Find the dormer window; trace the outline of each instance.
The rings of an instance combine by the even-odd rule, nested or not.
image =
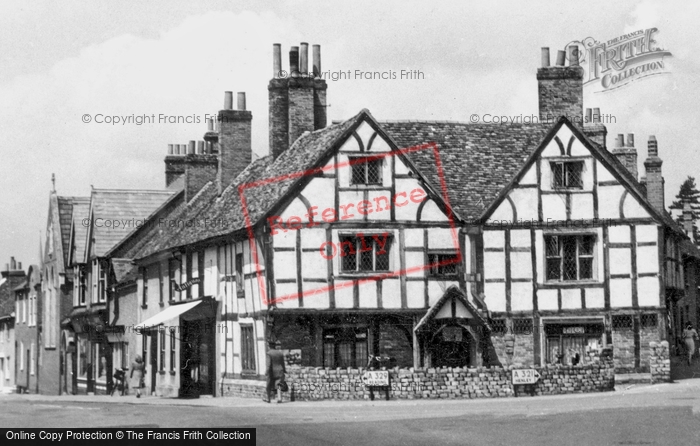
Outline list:
[[[583,161],[557,161],[550,163],[552,174],[552,187],[555,189],[583,189],[583,184],[582,172],[583,170]]]
[[[350,159],[351,171],[351,185],[382,185],[382,158],[377,159],[373,159],[370,157],[358,157]]]

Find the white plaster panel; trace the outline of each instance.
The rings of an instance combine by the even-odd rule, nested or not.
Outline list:
[[[580,289],[561,289],[562,297],[562,309],[581,309],[581,293]]]
[[[353,285],[351,281],[336,280],[335,283],[335,298],[336,308],[353,308]]]
[[[507,200],[503,200],[499,205],[493,212],[487,221],[491,223],[494,222],[512,222],[514,218],[513,212],[513,208]]]
[[[276,293],[277,305],[280,308],[298,308],[298,289],[296,283],[276,283]]]
[[[538,299],[538,308],[541,310],[558,310],[558,291],[555,289],[541,289],[537,291]]]
[[[519,229],[517,230],[511,230],[510,235],[510,243],[511,247],[530,247],[531,243],[530,230],[523,230]]]
[[[545,222],[547,219],[556,220],[566,220],[566,201],[564,195],[552,194],[542,195],[542,200],[543,218]]]
[[[406,271],[406,277],[424,277],[424,271],[423,267],[426,265],[424,253],[415,251],[405,251]]]
[[[585,193],[580,194],[571,194],[571,219],[574,220],[590,219],[594,218],[593,198],[593,194]]]
[[[282,252],[275,252],[273,256],[275,279],[289,279],[296,278],[296,268],[297,264],[296,259],[296,253],[284,251]]]
[[[322,245],[326,242],[326,235],[325,231],[322,227],[318,226],[314,226],[314,227],[301,230],[301,244],[302,248],[311,248],[316,249],[320,258],[320,249]]]
[[[456,229],[448,228],[432,228],[428,230],[428,245],[429,249],[450,249],[459,250],[458,234]]]
[[[605,304],[604,293],[604,288],[586,288],[585,303],[586,301],[586,308],[604,308]]]
[[[505,283],[485,283],[484,286],[485,298],[485,302],[489,310],[493,312],[495,311],[502,312],[506,310]]]
[[[349,135],[346,140],[340,148],[340,151],[343,152],[347,151],[358,152],[360,149],[356,139],[351,135]]]
[[[327,279],[328,272],[327,267],[327,260],[322,257],[318,251],[312,252],[302,252],[302,265],[300,265],[302,272],[302,277],[304,278]]]
[[[359,302],[360,308],[377,308],[377,286],[375,281],[360,281],[359,286]]]
[[[424,242],[423,238],[424,234],[424,229],[406,228],[404,232],[405,243],[406,247],[424,247]]]
[[[505,237],[503,231],[493,230],[484,231],[483,235],[484,247],[487,248],[503,248],[505,245]]]
[[[321,212],[327,208],[334,208],[335,194],[335,179],[331,178],[317,178],[312,179],[301,192],[309,202],[311,206],[315,206],[319,209],[315,210],[317,214],[313,219],[317,222],[321,221]],[[303,215],[299,216],[302,217],[304,221],[308,221]]]
[[[286,223],[290,217],[298,217],[304,225],[308,224],[308,217],[305,215],[309,213],[306,207],[300,199],[295,198],[284,210],[281,214],[281,219]]]
[[[598,183],[602,182],[617,181],[617,180],[613,175],[601,162],[596,160],[597,165],[596,166],[597,171],[596,172]],[[602,187],[607,187],[606,185]]]
[[[631,253],[629,248],[609,248],[610,264],[610,274],[631,274]]]
[[[367,216],[368,220],[381,221],[387,221],[391,219],[391,194],[387,191],[368,191],[368,200],[372,206],[367,209],[372,211]]]
[[[273,239],[273,247],[290,247],[292,248],[296,247],[296,231],[288,231],[276,230],[276,234],[272,235]]]
[[[443,287],[436,281],[428,281],[428,287],[429,305],[432,306],[441,298],[444,293]]]
[[[644,209],[637,199],[630,194],[628,194],[624,200],[623,209],[625,218],[649,218],[650,216],[648,212]]]
[[[630,227],[621,225],[609,226],[608,232],[609,242],[614,243],[629,243],[631,239],[630,238]]]
[[[658,273],[659,268],[658,255],[658,246],[643,246],[641,247],[637,246],[637,273]]]
[[[303,284],[304,290],[304,294],[303,298],[304,302],[304,308],[318,308],[320,309],[329,308],[329,303],[330,301],[328,288],[328,284],[324,283],[311,283],[305,282]]]
[[[515,204],[517,216],[519,220],[538,220],[538,193],[536,188],[523,188],[521,189],[515,189],[510,192],[510,197]]]
[[[382,304],[383,308],[401,308],[401,288],[399,279],[386,279],[382,281]]]
[[[659,279],[656,277],[643,277],[638,279],[638,306],[658,306],[660,301],[659,294]]]
[[[620,218],[619,205],[621,196],[624,191],[623,186],[606,186],[598,188],[598,202],[599,218]]]
[[[455,310],[455,314],[457,318],[466,318],[470,319],[475,317],[474,316],[469,310],[462,302],[458,300],[456,303]]]
[[[632,307],[631,284],[631,279],[610,279],[610,303],[612,308]]]
[[[374,140],[372,144],[371,150],[371,153],[380,152],[390,152],[391,148],[388,142],[378,135]]]
[[[505,254],[502,252],[484,252],[484,275],[485,279],[505,279]]]
[[[543,234],[542,230],[535,230],[535,244],[531,249],[535,249],[536,261],[538,274],[537,275],[537,281],[540,285],[544,283],[544,266],[543,251],[544,243]]]
[[[657,242],[658,234],[658,227],[655,225],[636,225],[636,236],[637,242]]]
[[[526,279],[524,278],[532,279],[532,264],[531,253],[527,252],[510,252],[511,268],[511,277],[515,279]]]
[[[424,283],[421,281],[406,281],[406,288],[407,304],[409,308],[425,308],[425,294]]]
[[[395,174],[398,175],[408,175],[411,171],[406,165],[398,156],[393,156],[395,165],[394,166]]]
[[[410,179],[398,178],[396,180],[395,199],[395,219],[401,221],[416,221],[417,213],[420,203],[416,203],[410,199],[412,191],[417,189],[425,192],[423,188],[419,185],[418,181],[412,178]]]
[[[369,145],[369,141],[371,137],[375,132],[373,128],[365,121],[359,125],[355,131],[359,137],[362,142],[366,150]]]
[[[365,217],[357,211],[357,204],[364,199],[364,195],[362,191],[340,191],[339,196],[338,221],[362,221]]]
[[[528,282],[516,282],[511,284],[511,307],[512,311],[531,311],[533,306],[532,293],[532,284]]]
[[[421,212],[421,221],[442,222],[450,221],[447,217],[433,200],[428,200],[424,206]]]
[[[337,163],[336,170],[338,181],[338,185],[341,187],[349,187],[350,185],[351,168],[349,164],[349,156],[340,152],[336,155],[337,159]],[[357,144],[352,137],[348,141],[352,140],[356,148]]]

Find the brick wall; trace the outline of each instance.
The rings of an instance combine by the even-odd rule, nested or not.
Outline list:
[[[650,362],[652,353],[651,344],[653,342],[659,342],[660,340],[657,328],[644,327],[640,329],[640,372],[649,372]]]
[[[631,329],[627,330],[612,331],[612,337],[614,362],[617,373],[629,373],[635,371],[634,333]]]
[[[534,342],[532,334],[515,334],[509,333],[501,335],[493,335],[491,339],[494,349],[498,357],[499,362],[504,365],[525,366],[530,366],[534,364]]]
[[[651,376],[651,383],[667,382],[671,382],[670,373],[671,369],[669,351],[669,345],[667,341],[662,341],[660,342],[653,342],[649,343],[650,355],[649,359]]]
[[[583,90],[582,85],[583,71],[582,67],[563,67],[555,66],[539,68],[537,72],[540,120],[548,120],[552,123],[561,115],[566,115],[574,124],[582,126],[583,108]]]
[[[252,112],[245,110],[220,110],[218,116],[219,126],[218,147],[219,155],[218,160],[217,181],[221,188],[220,192],[230,184],[236,176],[246,168],[252,160],[252,142],[251,138],[252,120]]]

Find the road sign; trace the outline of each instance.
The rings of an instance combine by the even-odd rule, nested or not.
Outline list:
[[[540,374],[536,370],[532,369],[521,369],[517,370],[512,370],[512,385],[521,385],[534,384],[540,379]]]
[[[362,378],[364,385],[369,386],[389,386],[389,371],[366,371]]]

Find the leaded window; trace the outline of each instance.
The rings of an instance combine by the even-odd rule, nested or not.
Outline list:
[[[383,162],[382,158],[377,159],[363,157],[361,158],[351,158],[350,162],[351,170],[351,185],[382,185],[382,170]]]
[[[545,237],[546,271],[546,279],[552,281],[565,281],[588,280],[593,279],[593,262],[595,242],[595,236],[591,235],[552,235]]]
[[[356,272],[390,271],[390,255],[391,237],[388,233],[380,234],[365,234],[359,233],[355,235],[345,235],[340,237],[341,272]]]
[[[556,162],[551,162],[550,165],[552,172],[552,185],[554,189],[567,188],[581,189],[583,185],[582,173],[583,169],[583,162],[579,161],[565,161],[567,162],[558,161]]]

